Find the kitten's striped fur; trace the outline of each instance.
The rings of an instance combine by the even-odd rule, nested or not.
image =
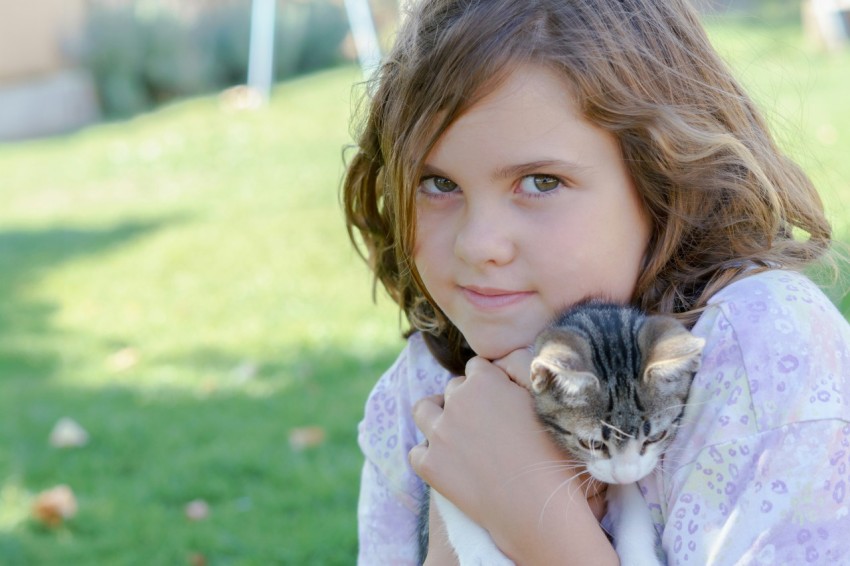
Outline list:
[[[685,402],[692,378],[698,367],[703,341],[691,335],[676,319],[664,316],[648,316],[633,308],[614,304],[591,301],[579,305],[566,312],[539,336],[535,344],[535,359],[532,365],[532,380],[538,416],[559,443],[587,467],[596,478],[607,483],[627,483],[638,480],[653,470],[660,455],[671,440],[685,409]]]

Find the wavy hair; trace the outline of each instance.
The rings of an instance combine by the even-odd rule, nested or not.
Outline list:
[[[517,66],[531,62],[557,71],[571,88],[585,119],[617,137],[625,162],[652,224],[652,235],[631,302],[647,311],[671,313],[692,325],[715,291],[748,274],[774,267],[798,269],[826,253],[832,236],[819,196],[806,174],[777,147],[760,113],[712,47],[698,19],[684,0],[419,0],[405,20],[393,48],[374,77],[356,147],[343,183],[343,199],[349,236],[367,260],[375,276],[401,308],[413,328],[420,330],[440,363],[459,374],[472,354],[459,331],[431,300],[412,261],[415,238],[415,193],[426,156],[449,125]]]

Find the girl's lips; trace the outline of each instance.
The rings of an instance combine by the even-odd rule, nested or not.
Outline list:
[[[467,300],[476,307],[483,309],[495,309],[510,306],[523,301],[534,294],[533,292],[521,291],[514,291],[501,289],[461,286],[460,288]]]

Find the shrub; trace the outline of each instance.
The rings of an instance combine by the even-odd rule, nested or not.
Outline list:
[[[86,25],[86,41],[82,59],[95,78],[104,114],[113,117],[129,116],[173,99],[217,90],[245,82],[248,68],[251,6],[246,2],[209,7],[200,13],[189,15],[166,10],[144,13],[122,5],[92,5]],[[280,80],[340,63],[342,59],[340,46],[348,31],[347,19],[340,4],[331,0],[315,0],[311,2],[279,2],[275,22],[274,78]]]

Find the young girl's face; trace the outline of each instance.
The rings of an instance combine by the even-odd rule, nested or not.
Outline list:
[[[561,309],[590,296],[627,302],[631,297],[650,235],[650,225],[627,171],[616,138],[582,118],[562,78],[544,68],[530,65],[517,68],[506,80],[453,123],[426,158],[425,169],[416,197],[417,233],[413,257],[424,284],[440,308],[460,330],[477,354],[493,360],[528,345]]]

